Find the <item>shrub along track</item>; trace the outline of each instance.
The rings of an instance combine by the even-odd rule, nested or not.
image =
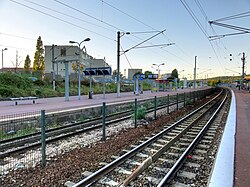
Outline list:
[[[146,126],[141,126],[137,128],[128,129],[113,136],[108,138],[105,142],[98,142],[90,146],[91,147],[78,148],[64,154],[56,157],[48,163],[46,167],[36,166],[35,168],[23,169],[12,171],[10,173],[3,177],[1,181],[3,185],[7,187],[10,186],[62,186],[67,181],[79,181],[82,177],[85,170],[94,171],[103,166],[98,165],[101,162],[108,162],[112,161],[111,156],[113,155],[117,155],[124,149],[129,148],[131,144],[136,144],[144,137],[149,136],[153,133],[159,132],[159,130],[163,128],[164,125],[167,125],[162,121],[168,121],[171,123],[191,111],[207,101],[205,99],[201,101],[196,101],[195,106],[188,106],[187,108],[183,108],[173,112],[169,115],[161,116],[158,120],[152,121]]]

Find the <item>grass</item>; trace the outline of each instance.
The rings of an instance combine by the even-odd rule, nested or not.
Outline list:
[[[13,133],[7,133],[12,131],[5,132],[1,131],[0,132],[0,140],[2,140],[14,138],[18,137],[23,136],[37,132],[37,129],[34,127],[31,127],[27,128],[21,129],[15,132],[14,130]]]

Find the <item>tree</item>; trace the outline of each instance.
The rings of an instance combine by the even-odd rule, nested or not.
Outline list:
[[[177,69],[174,69],[171,74],[171,77],[179,79],[178,78],[178,73]]]
[[[80,62],[74,62],[76,63],[72,63],[72,69],[74,70],[76,77],[76,81],[78,78],[78,63]],[[80,72],[82,72],[86,66],[82,64],[80,64]]]
[[[113,74],[112,72],[113,76],[113,77],[117,77],[117,73],[118,75],[117,70],[113,70]],[[122,75],[120,71],[120,78],[124,77],[123,76],[123,73]]]
[[[27,55],[24,63],[24,68],[25,72],[29,73],[31,65],[31,61],[29,55]]]
[[[41,36],[39,36],[37,40],[36,49],[36,51],[34,56],[33,71],[35,72],[37,71],[42,74],[43,77],[45,68],[44,56],[44,52],[43,43],[41,39]]]
[[[144,73],[146,78],[148,78],[149,73],[150,74],[154,74],[150,71],[145,71]]]

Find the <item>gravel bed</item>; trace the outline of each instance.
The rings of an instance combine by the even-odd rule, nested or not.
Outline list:
[[[152,114],[147,115],[147,120],[144,120],[138,123],[138,127],[134,128],[133,120],[127,120],[116,124],[106,128],[107,141],[101,141],[102,135],[102,130],[96,130],[63,140],[53,144],[49,144],[46,149],[47,153],[47,163],[46,167],[42,167],[39,163],[32,163],[33,167],[16,169],[1,177],[1,182],[0,186],[8,187],[15,186],[23,186],[27,187],[42,186],[64,186],[65,181],[70,181],[77,182],[82,178],[84,171],[94,171],[100,168],[99,162],[111,162],[111,155],[116,155],[124,149],[130,149],[130,144],[136,144],[144,137],[149,136],[153,133],[159,132],[162,127],[168,123],[171,123],[178,118],[193,110],[205,102],[205,98],[203,101],[196,101],[195,106],[191,106],[171,112],[171,115],[166,115],[166,108],[156,112],[157,114],[158,120],[152,120]],[[40,149],[32,150],[32,152],[41,155]]]

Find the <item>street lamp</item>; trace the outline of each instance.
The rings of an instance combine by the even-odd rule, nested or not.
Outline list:
[[[165,65],[165,63],[161,63],[163,64],[151,64],[157,66],[158,70],[158,80],[160,76],[160,71],[159,67],[162,65]]]
[[[161,63],[163,64],[151,64],[157,66],[158,70],[157,68],[158,72],[158,80],[160,77],[160,71],[159,67],[162,65],[165,65],[165,63]],[[160,88],[160,81],[158,84],[158,92]]]
[[[3,49],[2,50],[2,73],[3,71],[4,64],[3,61],[3,51],[7,50],[9,49],[5,48]]]
[[[178,75],[179,80],[181,80],[181,76],[180,78],[179,75],[180,75],[182,74],[180,73],[185,71],[186,70],[182,70],[178,72]],[[184,87],[184,73],[183,75],[183,89]],[[179,87],[181,83],[181,81],[179,83]]]
[[[120,51],[120,38],[126,34],[130,34],[130,32],[122,32],[118,31],[117,34],[117,97],[120,97],[120,54],[121,56]],[[126,50],[124,53],[127,52]]]
[[[74,43],[78,44],[79,50],[78,48],[79,52],[79,55],[78,53],[79,57],[79,61],[77,65],[78,71],[78,100],[80,100],[81,94],[80,89],[81,85],[81,81],[80,66],[80,52],[81,48],[80,47],[83,42],[89,41],[92,39],[89,38],[87,38],[85,39],[79,43],[75,41],[69,41],[69,43],[73,44]]]

